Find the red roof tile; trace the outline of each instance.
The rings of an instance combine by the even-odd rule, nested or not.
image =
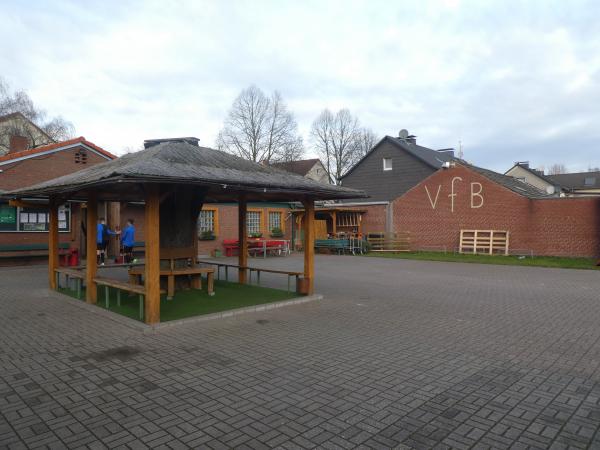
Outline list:
[[[116,159],[116,156],[87,140],[83,136],[75,138],[66,141],[45,145],[22,151],[10,153],[0,157],[0,162],[8,161],[19,158],[33,156],[40,153],[57,149],[79,143],[87,146],[110,159]]]

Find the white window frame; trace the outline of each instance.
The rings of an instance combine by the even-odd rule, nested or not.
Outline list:
[[[246,215],[247,229],[247,234],[250,235],[256,233],[262,233],[261,225],[262,225],[262,211],[247,211]]]
[[[211,231],[211,232],[215,233],[215,215],[216,217],[215,210],[201,210],[198,220],[198,229],[199,233]]]
[[[386,171],[391,171],[393,168],[392,159],[391,157],[389,158],[383,158],[383,170]],[[389,165],[387,164],[385,163],[389,163]]]

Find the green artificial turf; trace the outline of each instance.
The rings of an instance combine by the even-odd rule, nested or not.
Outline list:
[[[415,252],[393,253],[376,253],[372,252],[364,256],[370,257],[438,261],[487,264],[529,266],[578,269],[599,270],[600,268],[595,265],[598,260],[591,258],[578,258],[556,257],[537,256],[531,257],[507,256],[499,255],[477,255],[459,254],[436,252]]]
[[[237,283],[215,280],[214,287],[215,295],[211,297],[207,293],[205,279],[203,285],[204,290],[183,290],[177,292],[172,300],[166,301],[166,295],[161,295],[161,322],[163,322],[250,306],[286,300],[297,297],[296,293],[282,290],[250,285],[241,285]],[[139,320],[138,295],[129,296],[127,292],[121,291],[121,307],[117,306],[117,290],[109,287],[109,310],[134,319]],[[105,308],[105,290],[104,286],[98,286],[97,306]],[[76,291],[60,288],[59,292],[76,298]],[[82,289],[82,299],[85,299],[85,289]]]

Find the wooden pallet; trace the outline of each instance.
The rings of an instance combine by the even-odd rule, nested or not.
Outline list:
[[[495,230],[461,230],[460,235],[459,253],[470,254],[488,254],[493,255],[495,254],[508,255],[509,241],[509,231]]]
[[[371,233],[366,237],[371,247],[370,251],[375,252],[406,252],[410,251],[410,244],[411,242],[410,233],[406,232],[399,232],[395,233]]]

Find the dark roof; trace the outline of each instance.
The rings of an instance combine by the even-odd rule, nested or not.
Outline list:
[[[540,171],[533,169],[532,169],[527,165],[516,163],[509,169],[505,172],[505,176],[506,175],[508,171],[517,166],[525,170],[540,179],[548,183],[553,185],[557,185],[556,181],[552,180],[550,177],[545,175],[540,169]]]
[[[280,162],[272,163],[271,166],[289,172],[295,173],[299,175],[306,176],[313,166],[321,161],[317,158],[313,159],[297,160],[298,161]]]
[[[306,195],[318,199],[338,199],[367,197],[363,191],[319,183],[301,176],[249,161],[218,150],[197,146],[183,142],[164,142],[138,152],[128,154],[120,158],[90,167],[77,172],[29,187],[9,192],[7,195],[14,196],[45,197],[59,194],[76,198],[75,192],[83,198],[88,197],[83,191],[98,187],[100,192],[120,188],[122,193],[132,196],[135,189],[140,189],[140,183],[153,183],[203,186],[213,198],[230,196],[234,193],[247,192],[248,200],[259,199],[300,199]]]
[[[380,145],[385,142],[390,142],[398,148],[410,154],[435,169],[440,169],[445,162],[449,162],[455,159],[452,152],[447,149],[443,149],[442,151],[438,151],[412,143],[409,143],[399,138],[389,136],[385,136],[347,172],[341,177],[343,178],[350,174],[356,167],[360,165],[365,158],[369,155]]]
[[[550,175],[547,176],[556,184],[568,189],[595,189],[600,188],[600,172],[596,171],[591,172],[585,172]],[[591,183],[586,185],[586,179]]]
[[[456,160],[462,165],[478,173],[492,181],[516,193],[526,197],[534,199],[548,198],[552,198],[556,196],[548,195],[548,194],[532,185],[517,179],[517,178],[472,165],[462,160]]]

